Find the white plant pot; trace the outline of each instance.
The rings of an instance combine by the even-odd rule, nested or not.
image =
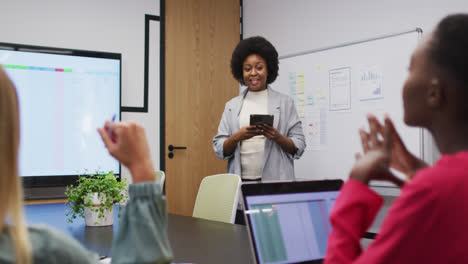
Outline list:
[[[86,226],[106,226],[113,225],[113,205],[109,208],[105,208],[103,213],[104,217],[99,217],[100,211],[95,212],[95,209],[99,209],[99,206],[105,202],[105,197],[102,193],[98,198],[98,192],[95,193],[91,193],[86,196],[85,201],[91,199],[93,205],[92,209],[86,206],[84,211],[85,215],[85,222]]]

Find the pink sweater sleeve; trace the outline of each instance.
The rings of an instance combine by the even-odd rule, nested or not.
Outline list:
[[[326,255],[325,264],[350,263],[361,254],[360,240],[370,226],[383,203],[383,199],[366,185],[351,179],[344,184],[344,185],[331,213],[330,219],[333,229],[328,241],[328,246]]]
[[[400,195],[391,206],[376,238],[364,252],[361,248],[360,240],[372,223],[383,202],[382,198],[367,186],[351,179],[344,185],[330,216],[333,230],[329,238],[325,264],[370,263],[374,264],[395,263],[401,264],[412,263],[441,263],[435,257],[427,252],[439,252],[438,243],[441,239],[440,234],[436,229],[438,218],[434,216],[444,207],[438,202],[438,192],[432,188],[430,181],[425,177],[420,177],[403,187]]]

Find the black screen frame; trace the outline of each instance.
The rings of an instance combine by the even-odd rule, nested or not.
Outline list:
[[[335,179],[331,180],[321,180],[303,181],[281,182],[264,182],[260,183],[254,182],[250,183],[250,182],[243,183],[241,186],[244,202],[245,204],[245,197],[255,195],[268,195],[281,194],[300,193],[317,192],[334,191],[338,191],[343,184],[343,180],[339,179]]]
[[[91,172],[88,174],[64,175],[44,176],[25,176],[19,178],[22,180],[25,191],[25,200],[35,199],[58,198],[64,198],[65,196],[64,192],[65,187],[76,183],[79,176],[84,176],[94,174]],[[120,67],[119,86],[119,120],[121,120],[122,110],[122,53],[116,53],[96,51],[71,49],[31,45],[12,43],[0,42],[0,50],[4,50],[30,52],[72,56],[98,58],[119,60]],[[42,195],[30,190],[46,188],[57,189],[52,187],[58,187],[58,193],[48,192],[48,190],[41,191]],[[113,174],[118,177],[119,182],[122,169],[119,161],[119,173],[115,173]]]

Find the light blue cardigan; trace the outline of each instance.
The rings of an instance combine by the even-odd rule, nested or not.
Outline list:
[[[120,221],[118,234],[114,238],[111,253],[113,264],[125,264],[129,263],[142,264],[163,264],[170,263],[173,257],[167,233],[167,214],[165,197],[161,193],[159,184],[154,182],[146,182],[129,185],[129,192],[130,198]],[[49,227],[42,226],[29,227],[29,238],[31,242],[33,263],[38,264],[46,263],[51,264],[100,264],[97,254],[89,251],[73,238]],[[12,239],[5,228],[0,238],[0,263],[16,263]]]
[[[268,113],[274,115],[274,127],[283,135],[289,138],[293,141],[296,151],[295,156],[286,152],[277,144],[270,140],[266,139],[265,144],[262,181],[281,180],[295,180],[293,160],[300,158],[304,151],[306,144],[302,127],[302,123],[299,119],[293,100],[288,96],[268,88]],[[231,173],[241,175],[240,152],[240,144],[239,142],[233,154],[225,156],[223,150],[224,141],[240,129],[239,124],[239,116],[245,96],[248,91],[247,87],[241,94],[227,102],[218,129],[218,133],[213,139],[213,145],[214,151],[217,157],[224,160],[228,159],[227,173]]]

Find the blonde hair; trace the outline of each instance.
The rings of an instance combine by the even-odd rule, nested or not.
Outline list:
[[[20,132],[19,119],[18,99],[16,93],[16,89],[2,68],[0,66],[0,202],[0,230],[7,229],[13,242],[16,258],[16,263],[23,264],[28,264],[32,262],[31,246],[23,212],[23,198],[22,185],[18,175],[18,153]],[[7,218],[11,219],[11,224],[6,223]]]

